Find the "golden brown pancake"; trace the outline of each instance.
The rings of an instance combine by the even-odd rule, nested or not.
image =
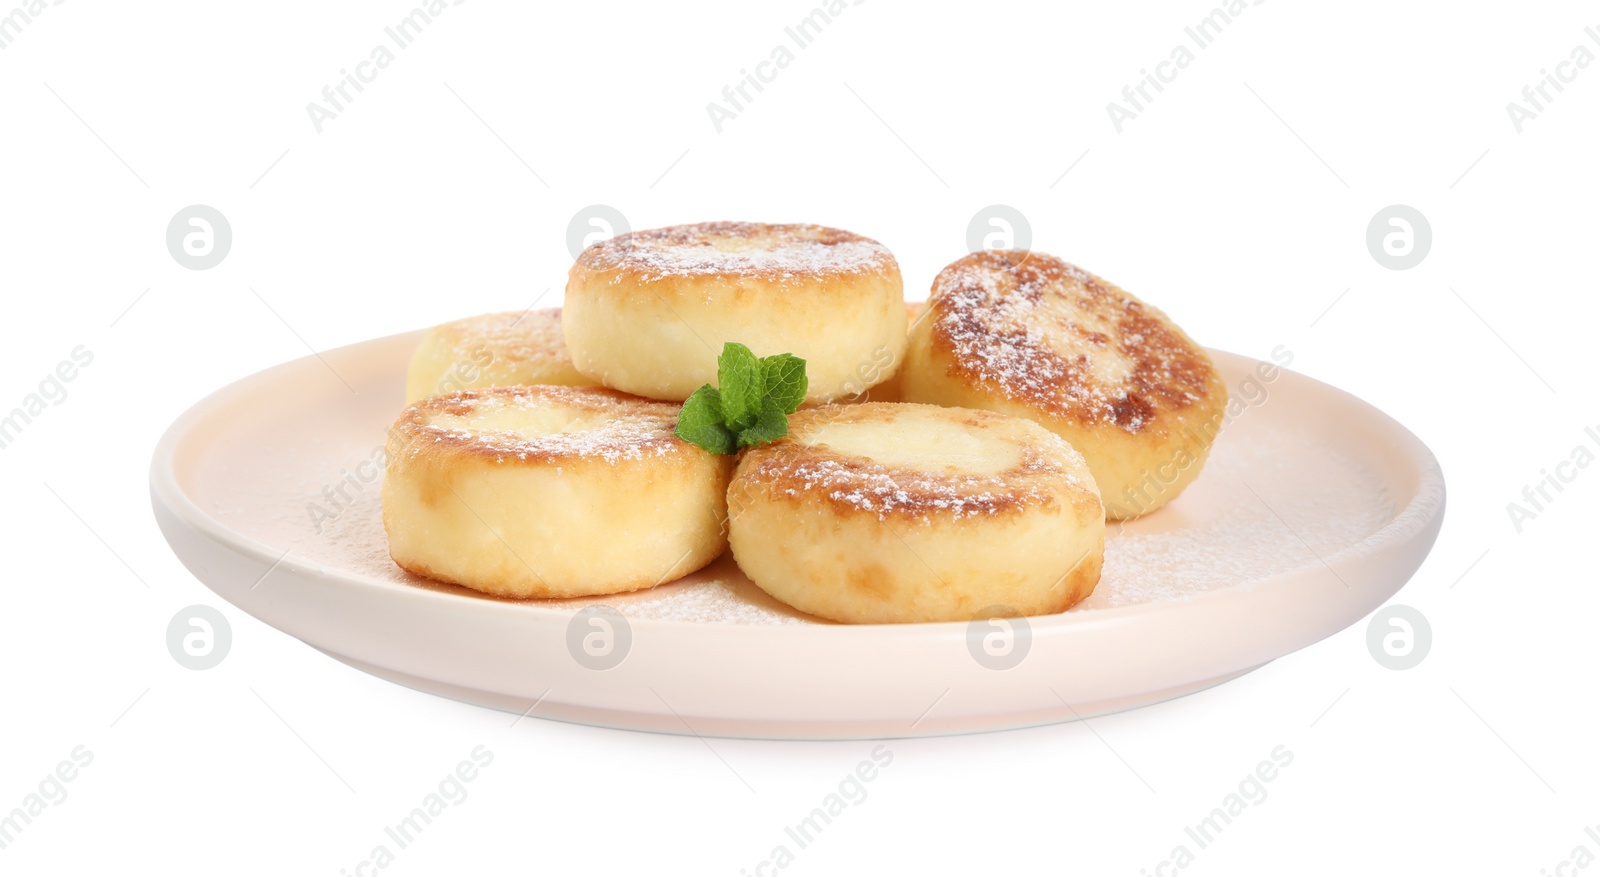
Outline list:
[[[861,403],[799,410],[790,420],[788,439],[746,451],[729,487],[730,543],[739,566],[761,589],[797,609],[835,621],[869,623],[969,620],[999,614],[1037,614],[1063,611],[1091,593],[1100,576],[1106,522],[1094,481],[1081,456],[1057,436],[1030,421],[989,412],[900,403]]]
[[[992,410],[1033,419],[1069,441],[1089,462],[1111,519],[1136,517],[1172,501],[1198,476],[1221,424],[1227,390],[1206,352],[1158,310],[1112,284],[1054,256],[1030,251],[985,251],[965,256],[943,269],[933,282],[928,315],[911,334],[904,377],[904,397],[909,401]]]
[[[713,455],[673,436],[678,407],[604,389],[542,386],[484,388],[428,398],[406,409],[392,429],[382,495],[384,524],[393,561],[411,572],[496,595],[512,597],[568,597],[633,591],[676,579],[707,564],[725,549],[723,518],[733,457]]]
[[[576,369],[598,383],[649,398],[681,402],[704,384],[717,382],[717,358],[726,342],[742,343],[760,356],[788,353],[806,360],[810,402],[824,402],[852,395],[888,377],[903,355],[906,330],[900,272],[892,254],[882,244],[850,232],[813,225],[714,222],[627,233],[585,248],[570,271],[563,320],[564,335]],[[863,373],[875,376],[862,387]]]
[[[442,324],[426,332],[411,360],[407,381],[407,403],[427,397],[478,387],[544,384],[574,386],[591,385],[595,383],[574,369],[561,332],[561,309],[548,309],[486,314]]]

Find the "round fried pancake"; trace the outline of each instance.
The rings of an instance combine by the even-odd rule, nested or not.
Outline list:
[[[883,244],[849,232],[819,226],[718,222],[633,232],[591,245],[580,254],[569,275],[562,328],[576,369],[603,385],[652,398],[681,402],[704,384],[717,382],[717,357],[726,342],[741,342],[761,357],[787,352],[806,360],[809,380],[808,402],[824,402],[862,391],[861,373],[875,361],[899,363],[906,343],[902,282],[897,263]],[[889,376],[876,375],[867,386]]]
[[[408,403],[430,396],[480,387],[539,384],[581,386],[595,383],[574,369],[561,331],[561,309],[555,308],[480,315],[436,326],[425,334],[412,358],[408,372],[406,398]]]
[[[678,407],[598,388],[522,386],[468,390],[427,399],[408,408],[392,428],[382,492],[383,520],[393,561],[413,573],[506,597],[566,597],[634,591],[681,577],[706,565],[725,549],[726,489],[734,458],[714,455],[673,436]]]
[[[943,269],[933,283],[928,315],[912,332],[903,382],[907,401],[992,410],[1031,418],[1068,440],[1089,462],[1111,519],[1138,517],[1173,500],[1198,476],[1221,424],[1228,393],[1208,354],[1162,313],[1114,285],[1053,256],[1029,251],[985,251],[966,256]]]
[[[888,374],[881,382],[864,390],[857,401],[894,402],[904,401],[903,386],[904,362],[896,362],[884,367]],[[906,301],[905,305],[909,327],[915,327],[925,308],[925,302]]]
[[[803,409],[790,418],[788,439],[746,451],[729,486],[730,542],[736,561],[751,580],[775,598],[808,613],[842,622],[879,623],[968,620],[1000,614],[1060,613],[1090,594],[1100,577],[1105,531],[1104,514],[1092,476],[1080,455],[1062,439],[1030,421],[989,412],[924,405],[871,402]]]

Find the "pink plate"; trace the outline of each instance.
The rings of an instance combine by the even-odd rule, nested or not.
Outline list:
[[[385,432],[402,406],[405,369],[420,332],[366,342],[276,366],[213,393],[175,422],[156,448],[151,473],[154,514],[176,554],[196,577],[238,608],[353,666],[411,687],[507,711],[605,726],[690,734],[784,738],[903,737],[1022,727],[1077,719],[1148,704],[1211,686],[1327,637],[1366,616],[1396,592],[1421,565],[1441,526],[1446,490],[1437,460],[1413,434],[1363,401],[1306,377],[1233,354],[1212,351],[1233,396],[1229,419],[1201,477],[1172,505],[1109,533],[1103,579],[1091,598],[1067,613],[1006,622],[850,626],[827,623],[792,611],[751,585],[727,556],[692,577],[629,596],[563,601],[506,601],[410,576],[389,561],[379,514]]]

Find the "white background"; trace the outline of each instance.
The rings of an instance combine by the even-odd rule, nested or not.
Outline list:
[[[410,4],[66,2],[42,11],[0,54],[0,410],[19,404],[79,344],[94,361],[0,456],[5,542],[0,812],[16,806],[79,744],[95,759],[0,856],[4,873],[101,873],[156,861],[165,873],[351,873],[396,822],[480,743],[495,754],[469,792],[383,873],[751,872],[876,744],[695,740],[523,720],[413,692],[355,672],[221,602],[180,567],[151,521],[146,483],[149,453],[165,425],[206,392],[287,358],[474,313],[557,303],[569,263],[565,227],[579,207],[609,203],[639,228],[716,218],[822,222],[877,237],[897,253],[912,298],[964,248],[967,222],[985,204],[1012,204],[1030,219],[1035,243],[1156,302],[1205,344],[1262,357],[1286,343],[1299,370],[1358,394],[1410,426],[1441,458],[1451,497],[1435,552],[1398,598],[1432,621],[1433,651],[1413,671],[1386,671],[1367,653],[1364,623],[1213,691],[1084,724],[889,744],[895,760],[785,873],[1154,873],[1175,844],[1278,745],[1295,760],[1185,873],[1555,873],[1600,821],[1593,739],[1599,466],[1587,470],[1518,534],[1505,508],[1600,425],[1594,350],[1600,64],[1585,70],[1518,134],[1504,107],[1600,27],[1592,5],[1263,4],[1248,8],[1119,135],[1105,106],[1182,41],[1210,1],[1077,5],[862,3],[848,8],[719,134],[705,106],[780,43],[811,2],[531,4],[471,0],[448,9],[319,134],[305,107],[382,41]],[[192,603],[216,604],[233,623],[232,653],[210,672],[179,668],[163,642],[168,619]],[[214,205],[232,221],[234,249],[216,269],[190,272],[167,254],[164,229],[180,207]],[[1431,254],[1408,272],[1380,268],[1365,247],[1367,221],[1394,202],[1420,208],[1434,230]]]

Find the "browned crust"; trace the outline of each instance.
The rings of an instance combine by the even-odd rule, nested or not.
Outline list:
[[[946,373],[963,383],[1005,396],[1051,418],[1087,425],[1111,426],[1130,433],[1163,428],[1163,413],[1183,411],[1221,393],[1221,379],[1207,353],[1157,310],[1118,287],[1057,257],[1030,251],[982,251],[952,262],[935,279],[930,297],[932,350],[947,362]],[[1066,305],[1068,316],[1060,327],[1079,336],[1094,348],[1115,349],[1132,363],[1131,373],[1117,385],[1105,385],[1094,375],[1088,355],[1065,358],[1039,342],[1026,323],[1026,318],[1054,319],[1055,315],[1034,308],[1047,298]],[[1108,318],[1116,328],[1110,334],[1090,328],[1084,317]]]
[[[859,515],[908,521],[1016,514],[1028,509],[1055,509],[1066,503],[1081,513],[1093,506],[1093,516],[1101,515],[1098,494],[1073,471],[1088,473],[1080,458],[1064,440],[1033,424],[993,412],[932,406],[869,402],[804,409],[791,416],[789,438],[747,451],[737,467],[729,494],[730,514],[737,516],[754,491],[771,501],[796,503],[823,502],[842,518]],[[992,475],[937,473],[893,467],[810,443],[810,435],[817,426],[835,422],[856,422],[894,417],[897,410],[912,407],[934,410],[952,422],[993,434],[995,440],[1016,445],[1021,452],[1018,464]]]
[[[1104,554],[1103,547],[1088,556],[1068,573],[1057,586],[1061,596],[1045,611],[1052,612],[1064,612],[1090,596],[1099,582],[1103,573]]]
[[[665,575],[642,575],[620,580],[602,587],[553,585],[541,581],[513,583],[470,581],[437,570],[425,561],[396,559],[391,551],[389,555],[392,562],[412,574],[446,584],[464,588],[501,599],[524,601],[529,600],[561,599],[637,592],[675,581],[703,569],[723,555],[721,551],[709,552],[705,558],[693,558],[687,555]]]
[[[819,278],[855,275],[899,276],[898,266],[888,249],[876,241],[848,231],[811,224],[779,224],[736,222],[708,222],[629,232],[591,245],[580,254],[571,272],[574,279],[592,280],[592,275],[605,275],[613,282],[650,283],[671,278],[702,277],[725,281],[748,278],[772,282],[813,281]],[[752,245],[733,252],[717,248],[717,240],[738,240]]]
[[[688,457],[706,452],[674,436],[678,404],[648,400],[605,388],[528,385],[470,389],[421,400],[405,409],[390,430],[389,449],[390,459],[425,457],[471,458],[496,463],[547,464],[560,461],[601,460],[613,463],[628,459]],[[603,413],[608,417],[602,426],[586,431],[540,436],[504,431],[448,428],[433,422],[438,415],[468,417],[490,406],[556,407]]]

